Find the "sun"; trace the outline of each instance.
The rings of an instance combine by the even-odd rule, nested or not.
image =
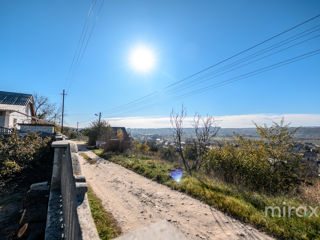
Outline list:
[[[133,68],[134,69],[140,72],[147,72],[151,71],[154,67],[155,63],[155,57],[153,52],[150,48],[143,46],[138,46],[133,49],[130,55],[130,64]]]

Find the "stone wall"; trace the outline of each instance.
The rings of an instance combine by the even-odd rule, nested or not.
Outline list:
[[[62,140],[53,142],[52,146],[54,149],[54,159],[49,200],[48,210],[45,239],[48,240],[64,239],[71,240],[79,240],[86,239],[99,240],[99,238],[91,213],[87,197],[87,186],[85,178],[81,174],[81,170],[78,159],[77,150],[77,146],[65,140],[61,139]]]

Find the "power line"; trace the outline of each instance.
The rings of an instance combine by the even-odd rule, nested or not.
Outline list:
[[[258,74],[278,68],[304,59],[310,57],[320,54],[320,49],[319,49],[312,51],[283,61],[264,67],[255,70],[248,73],[242,74],[240,75],[221,82],[210,85],[203,88],[197,89],[185,94],[186,95],[178,96],[182,98],[189,96],[199,92],[202,92],[210,90],[214,88],[222,86],[250,77],[254,76]]]
[[[189,82],[189,85],[183,86],[179,88],[179,91],[187,89],[191,87],[200,83],[206,82],[213,79],[213,78],[221,76],[227,73],[231,72],[240,68],[246,66],[250,64],[255,63],[266,58],[282,52],[302,44],[306,42],[314,39],[320,37],[320,34],[317,35],[291,45],[287,47],[281,49],[277,51],[271,53],[267,55],[261,57],[257,59],[250,61],[249,62],[245,61],[243,62],[248,62],[225,71],[219,74],[214,75],[210,74],[201,79],[201,77],[195,80],[201,80],[199,81],[193,81],[191,85]],[[213,73],[217,73],[220,71],[216,71]]]
[[[65,82],[66,85],[73,72],[75,63],[77,58],[78,58],[79,52],[81,52],[82,47],[85,37],[90,19],[93,12],[93,10],[97,1],[98,0],[92,0],[90,5],[88,13],[86,19],[82,28],[81,34],[74,54],[72,60],[71,64],[70,64],[69,68]]]
[[[207,67],[180,80],[168,85],[161,90],[165,91],[187,80],[191,79],[196,76],[207,71],[212,68],[217,66],[245,53],[257,47],[278,37],[295,29],[320,17],[320,14],[317,15],[306,20],[300,23],[281,32],[261,42],[250,47],[235,54],[230,57],[226,58],[225,59]],[[135,104],[145,101],[151,97],[156,96],[159,92],[160,91],[155,91],[147,95],[134,100],[127,103],[111,109],[115,109],[127,106],[128,107]]]
[[[67,87],[67,93],[69,93],[72,83],[74,79],[74,75],[80,64],[81,63],[87,48],[89,42],[92,36],[97,22],[101,12],[104,4],[104,0],[101,1],[100,5],[97,6],[97,4],[98,0],[92,0],[92,2],[84,25],[82,31],[78,44],[78,46],[75,52],[69,72],[70,72],[68,76],[69,76],[69,83]],[[90,25],[90,18],[94,18],[91,28]],[[95,8],[99,8],[96,11]],[[67,83],[68,81],[66,81],[66,85]]]
[[[275,35],[263,41],[252,46],[233,55],[232,56],[225,59],[207,67],[183,79],[169,85],[165,88],[168,88],[186,80],[193,77],[194,76],[204,72],[223,63],[251,50],[259,46],[276,38],[282,35],[299,27],[309,22],[314,20],[319,17],[320,17],[320,14],[317,15],[306,20]]]
[[[183,95],[178,96],[179,99],[187,97],[207,91],[218,87],[224,86],[228,84],[257,75],[267,71],[270,71],[277,68],[296,62],[304,59],[310,57],[320,54],[320,49],[318,49],[313,51],[302,54],[295,57],[284,60],[277,63],[266,66],[247,73],[243,74],[237,76],[217,83],[198,89],[194,90]],[[137,109],[131,109],[134,111],[142,110],[155,105],[154,102],[153,104],[149,104],[145,106],[141,106]],[[128,110],[130,111],[124,111],[117,114],[120,114],[129,113],[133,111]]]
[[[246,66],[252,63],[254,63],[266,58],[294,47],[316,38],[320,36],[318,35],[317,35],[284,48],[267,55],[264,56],[252,61],[249,61],[250,59],[258,57],[258,56],[273,50],[289,43],[297,40],[313,33],[320,30],[320,24],[307,30],[302,32],[303,33],[305,34],[301,35],[301,33],[300,33],[270,46],[250,55],[240,59],[232,63],[210,72],[204,76],[200,76],[199,78],[194,79],[183,86],[178,86],[170,90],[169,91],[169,92],[173,92],[177,89],[180,91],[184,89],[186,89],[193,85],[195,85],[213,79],[212,74],[221,72],[225,69],[231,68],[231,70],[225,71],[219,75],[218,76],[222,75],[229,72],[233,71],[244,66]],[[236,66],[244,62],[248,62],[247,64],[243,64],[238,67],[234,68],[230,67]],[[312,29],[316,28],[315,30]]]

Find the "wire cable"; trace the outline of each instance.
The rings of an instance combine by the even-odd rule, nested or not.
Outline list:
[[[257,69],[244,74],[239,75],[223,81],[216,83],[210,85],[205,87],[194,90],[182,95],[178,96],[177,95],[177,99],[181,99],[184,98],[208,91],[212,89],[227,85],[240,80],[255,76],[262,73],[293,63],[316,55],[320,54],[320,49],[318,49],[313,51],[302,54],[295,57],[291,58],[260,68]],[[131,112],[134,111],[134,112],[139,111],[153,106],[156,104],[152,103],[154,104],[149,104],[145,106],[140,107],[136,109],[132,109],[128,111],[125,111],[109,115],[112,117],[117,116],[118,116],[122,114],[126,114]],[[160,103],[155,103],[158,104]]]
[[[233,55],[205,68],[199,71],[184,78],[166,86],[160,91],[155,91],[149,94],[129,102],[113,108],[111,109],[115,109],[127,107],[128,108],[132,106],[130,105],[134,105],[143,101],[147,101],[150,97],[158,96],[156,95],[160,93],[158,92],[163,92],[170,88],[188,80],[217,66],[239,56],[268,42],[295,29],[316,19],[320,17],[320,14],[317,15],[312,17],[279,33],[268,38],[267,39],[252,46]],[[110,110],[106,111],[110,113]]]

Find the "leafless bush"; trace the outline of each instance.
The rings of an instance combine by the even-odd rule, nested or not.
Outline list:
[[[195,138],[191,140],[191,145],[184,149],[182,142],[183,134],[183,123],[186,116],[187,115],[184,106],[182,106],[180,114],[173,111],[171,112],[170,119],[174,134],[173,135],[176,149],[179,154],[183,164],[186,170],[189,174],[200,169],[203,164],[205,160],[205,155],[208,150],[208,146],[211,140],[218,133],[218,129],[215,125],[215,121],[212,116],[208,116],[202,119],[198,113],[194,117],[194,123],[193,125],[195,133]],[[191,149],[192,153],[193,159],[188,159],[189,154]]]

